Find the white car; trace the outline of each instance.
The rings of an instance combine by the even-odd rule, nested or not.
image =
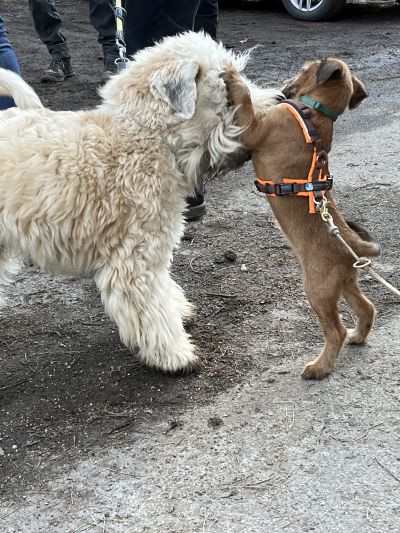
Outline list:
[[[297,19],[307,21],[317,21],[329,19],[337,14],[346,4],[346,0],[281,0],[284,6],[291,16]],[[396,0],[398,4],[400,0]]]

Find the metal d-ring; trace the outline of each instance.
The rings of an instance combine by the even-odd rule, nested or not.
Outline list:
[[[353,265],[354,268],[359,269],[365,268],[370,266],[372,261],[371,260],[371,259],[364,257],[362,257],[358,259]]]

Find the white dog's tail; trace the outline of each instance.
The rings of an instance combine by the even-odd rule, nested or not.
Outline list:
[[[13,98],[17,107],[23,109],[29,109],[42,108],[44,107],[35,91],[18,75],[11,71],[1,68],[0,69],[0,96],[9,96]]]

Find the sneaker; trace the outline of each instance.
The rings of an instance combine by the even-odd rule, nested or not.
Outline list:
[[[206,206],[204,200],[204,195],[196,189],[196,195],[192,197],[186,197],[187,206],[187,210],[185,214],[186,221],[194,221],[198,220],[204,216],[206,211]]]
[[[106,56],[104,59],[103,74],[102,72],[101,81],[102,83],[106,83],[110,78],[118,72],[117,66],[115,62],[116,57],[112,56]]]
[[[63,82],[66,78],[74,76],[74,72],[71,65],[70,58],[53,57],[50,64],[48,68],[42,72],[41,81],[53,83],[54,82]]]

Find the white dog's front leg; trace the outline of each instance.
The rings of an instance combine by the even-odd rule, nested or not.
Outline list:
[[[182,289],[171,279],[167,271],[155,274],[151,272],[147,274],[127,279],[123,275],[127,269],[110,269],[106,267],[98,274],[96,281],[101,293],[106,312],[114,319],[118,326],[122,342],[130,348],[139,346],[141,359],[148,365],[167,372],[189,372],[197,367],[198,359],[189,336],[185,331],[183,325],[183,319],[190,316],[191,307],[184,296]]]

